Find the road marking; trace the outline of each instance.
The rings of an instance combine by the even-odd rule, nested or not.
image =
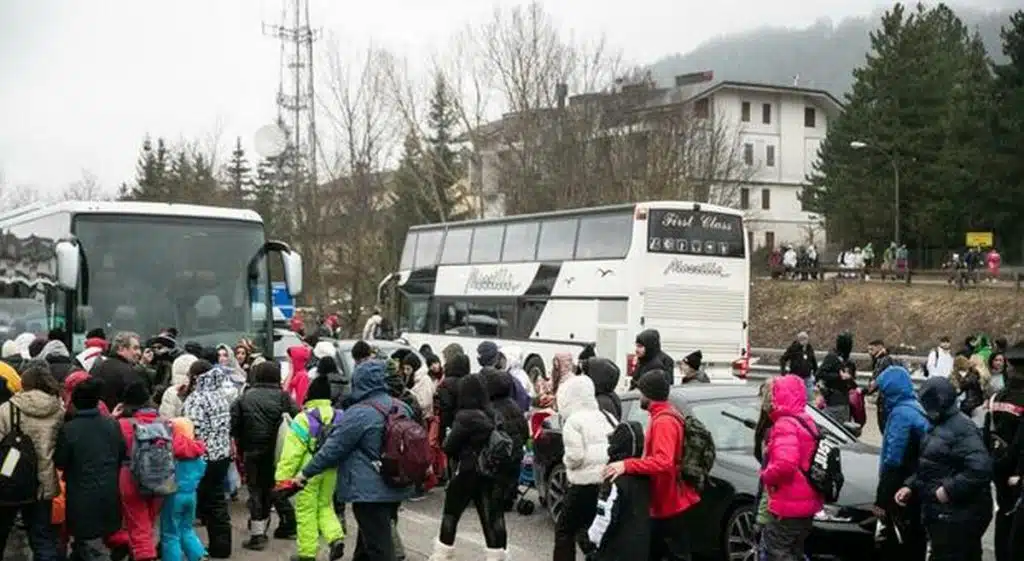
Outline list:
[[[440,527],[440,518],[413,511],[403,507],[399,514],[400,518],[419,525],[436,528]],[[487,548],[486,542],[481,532],[467,531],[461,529],[456,535],[456,540],[470,543],[483,549]],[[527,554],[531,552],[521,547],[515,545],[509,544],[508,549],[510,553],[523,554]]]

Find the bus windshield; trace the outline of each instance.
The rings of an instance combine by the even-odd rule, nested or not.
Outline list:
[[[75,217],[73,230],[81,245],[88,277],[79,287],[79,321],[75,321],[74,346],[79,348],[86,331],[100,326],[107,331],[132,331],[145,338],[171,327],[177,328],[181,342],[194,340],[204,345],[231,344],[254,331],[251,294],[264,292],[268,277],[263,259],[257,273],[257,286],[250,285],[247,271],[250,262],[264,244],[265,234],[261,223],[186,217],[165,217],[87,214]]]

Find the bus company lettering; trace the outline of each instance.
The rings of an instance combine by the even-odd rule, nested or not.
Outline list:
[[[667,212],[662,219],[662,226],[667,228],[686,229],[693,227],[695,219],[697,218],[697,214],[690,214],[683,216],[673,212]],[[732,232],[733,228],[733,224],[727,221],[721,220],[721,217],[713,214],[700,215],[699,226],[704,229],[728,232]]]
[[[679,259],[673,259],[671,263],[665,268],[664,275],[673,274],[679,274],[709,276],[715,276],[723,278],[727,278],[731,275],[725,271],[721,264],[711,262],[699,263],[695,264],[691,263],[687,263]]]
[[[473,268],[467,279],[464,292],[469,293],[470,291],[479,292],[505,292],[514,293],[519,291],[522,286],[521,283],[516,282],[513,273],[505,268],[500,268],[488,273],[482,273],[477,269]]]

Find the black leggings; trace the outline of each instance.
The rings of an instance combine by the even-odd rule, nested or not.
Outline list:
[[[474,505],[478,514],[486,543],[488,549],[504,549],[507,545],[507,535],[504,516],[504,507],[507,485],[490,478],[481,476],[472,471],[460,471],[451,480],[446,489],[440,530],[439,541],[448,546],[454,546],[458,523],[461,516],[470,503]]]

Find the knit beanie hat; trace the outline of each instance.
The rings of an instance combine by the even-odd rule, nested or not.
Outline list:
[[[665,401],[669,398],[670,386],[665,372],[661,370],[652,370],[642,375],[637,383],[637,387],[642,395],[653,401]]]
[[[683,362],[694,370],[699,370],[702,363],[702,352],[698,350],[691,353],[684,358]]]
[[[498,346],[492,341],[484,341],[477,347],[478,362],[481,367],[495,366],[497,362],[499,353],[500,352]]]

